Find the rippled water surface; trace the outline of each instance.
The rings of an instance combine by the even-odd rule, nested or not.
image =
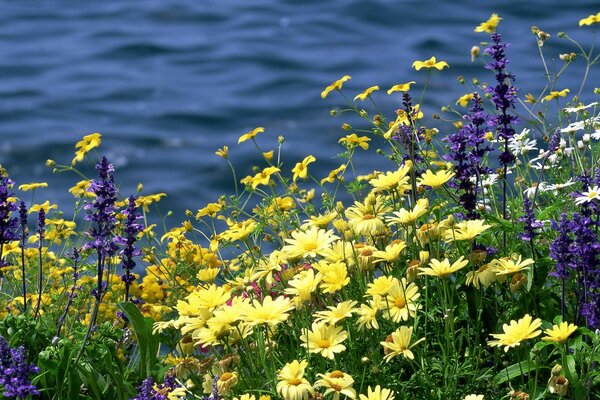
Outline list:
[[[504,18],[499,29],[506,41],[513,43],[508,52],[518,85],[524,93],[543,88],[544,74],[529,27],[534,24],[553,35],[546,47],[550,55],[574,50],[555,36],[561,30],[584,42],[590,38],[591,28],[577,28],[578,19],[600,11],[599,1],[502,1],[280,0],[228,1],[206,0],[135,1],[107,0],[99,2],[1,0],[0,6],[0,161],[19,183],[46,180],[52,185],[42,195],[60,203],[70,197],[66,191],[78,178],[73,175],[54,176],[44,163],[48,157],[66,163],[72,158],[73,144],[84,135],[96,131],[103,133],[102,149],[117,166],[117,178],[124,194],[134,191],[138,182],[144,182],[146,194],[159,191],[169,193],[162,209],[196,209],[231,189],[231,176],[225,163],[213,152],[226,143],[242,177],[261,160],[251,143],[236,146],[238,135],[259,125],[267,129],[259,141],[266,151],[275,147],[277,135],[284,135],[283,159],[288,169],[310,152],[318,158],[315,173],[322,176],[340,163],[335,158],[342,119],[330,117],[329,110],[344,103],[337,93],[323,101],[319,95],[325,86],[347,73],[353,77],[345,86],[351,96],[376,83],[385,89],[396,83],[416,80],[418,94],[427,74],[411,70],[412,61],[435,55],[451,64],[451,69],[433,75],[423,109],[430,115],[468,91],[455,82],[458,75],[492,80],[492,75],[481,68],[481,62],[470,63],[469,49],[488,37],[472,29],[495,11]],[[575,88],[583,74],[580,61],[558,86]],[[391,110],[399,104],[399,97],[380,95],[376,97],[382,109]],[[364,170],[381,167],[379,159],[361,157],[358,166]],[[592,74],[588,87],[599,86],[600,75]]]

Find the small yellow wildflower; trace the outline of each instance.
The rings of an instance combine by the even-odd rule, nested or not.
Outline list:
[[[92,192],[88,191],[89,185],[91,184],[92,180],[83,180],[78,182],[77,182],[75,186],[71,187],[68,191],[75,197],[96,197],[96,195]]]
[[[387,92],[388,95],[398,91],[405,92],[409,91],[411,86],[411,85],[416,83],[415,81],[411,81],[406,83],[397,84],[391,87]]]
[[[356,96],[355,95],[354,101],[358,100],[365,101],[366,98],[371,96],[371,95],[374,91],[378,91],[380,89],[379,86],[371,86],[361,93]]]
[[[35,212],[39,212],[42,208],[47,215],[50,209],[58,209],[58,206],[55,204],[50,204],[50,203],[47,199],[44,203],[40,204],[35,204],[30,207],[29,212],[30,213]]]
[[[252,305],[248,306],[243,309],[243,320],[253,326],[263,324],[267,324],[271,326],[275,326],[287,320],[290,311],[294,309],[294,307],[291,303],[290,299],[280,296],[273,300],[271,296],[266,296],[261,304],[257,299],[252,300]]]
[[[543,340],[555,342],[560,343],[565,343],[569,336],[577,330],[577,326],[571,323],[570,324],[566,322],[562,322],[558,325],[553,325],[552,329],[546,329],[544,332],[547,336],[540,338]]]
[[[322,185],[327,182],[329,183],[333,183],[336,179],[342,179],[341,173],[342,174],[345,170],[347,165],[343,164],[338,167],[338,168],[331,171],[328,176],[322,179],[321,178],[320,184]]]
[[[218,149],[215,153],[216,155],[225,159],[227,159],[229,154],[229,147],[225,145],[221,148]]]
[[[25,192],[26,191],[35,190],[35,189],[48,187],[48,184],[45,182],[34,183],[36,182],[32,183],[19,185],[18,189]]]
[[[252,189],[256,189],[257,185],[268,185],[270,180],[271,175],[276,174],[274,173],[280,172],[280,169],[274,166],[265,168],[262,172],[257,174],[253,177],[249,176],[239,181],[243,184],[247,184],[251,185]]]
[[[248,140],[252,139],[260,133],[264,132],[265,129],[262,127],[255,128],[255,129],[244,134],[238,139],[238,144],[242,143]]]
[[[456,102],[455,104],[459,104],[462,107],[466,107],[471,100],[473,99],[474,95],[474,93],[467,93],[459,98]]]
[[[527,103],[531,103],[532,104],[537,102],[537,101],[534,95],[530,93],[529,93],[525,95],[525,100],[523,100]]]
[[[482,32],[491,33],[495,32],[499,23],[502,19],[498,14],[494,13],[493,13],[488,20],[484,22],[477,26],[474,30],[476,32]]]
[[[351,79],[350,75],[346,75],[334,82],[330,85],[328,86],[322,91],[321,96],[322,99],[325,99],[330,92],[334,90],[340,90],[342,87],[344,82],[345,82]]]
[[[549,95],[545,96],[542,100],[542,102],[550,101],[554,99],[556,99],[560,97],[566,97],[566,96],[570,91],[569,89],[565,89],[561,91],[551,91]]]
[[[598,23],[600,23],[600,12],[594,15],[590,15],[587,17],[579,21],[579,26],[590,25]]]
[[[265,160],[270,161],[273,159],[274,151],[275,150],[269,150],[271,151],[263,152],[262,154]]]
[[[308,169],[307,168],[309,164],[315,162],[316,160],[315,156],[310,155],[306,157],[305,157],[303,161],[296,164],[294,168],[292,169],[293,175],[293,180],[295,183],[298,178],[306,179],[308,173]]]
[[[445,67],[449,67],[449,65],[444,61],[437,61],[435,56],[433,56],[429,59],[424,61],[415,61],[411,66],[417,70],[424,68],[430,69],[433,68],[440,70],[441,70]]]
[[[82,161],[84,157],[88,152],[97,147],[101,144],[101,133],[92,133],[92,134],[84,136],[82,140],[75,144],[76,149],[75,156],[72,161],[72,165],[74,165],[78,162]]]
[[[359,137],[354,133],[346,136],[340,139],[337,143],[342,143],[348,148],[353,148],[357,146],[363,148],[361,149],[366,150],[370,147],[368,143],[371,139],[366,136]]]
[[[198,211],[195,216],[196,219],[200,219],[203,216],[208,216],[214,219],[221,210],[223,205],[220,203],[209,203],[203,208],[198,210]]]

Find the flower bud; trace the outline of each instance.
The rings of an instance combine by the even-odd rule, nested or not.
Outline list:
[[[479,57],[480,53],[480,47],[478,46],[473,46],[471,49],[470,53],[471,55],[471,62],[473,62],[475,58]]]

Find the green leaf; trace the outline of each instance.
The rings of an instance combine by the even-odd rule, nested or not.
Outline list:
[[[536,369],[537,365],[534,361],[522,361],[521,362],[511,365],[504,369],[500,372],[493,378],[494,382],[494,385],[499,385],[514,378],[522,375]]]
[[[129,302],[118,303],[118,308],[124,313],[133,327],[133,330],[137,340],[140,354],[140,378],[144,379],[151,375],[155,368],[157,355],[159,346],[159,337],[152,334],[153,320],[150,318],[145,318],[134,304]]]

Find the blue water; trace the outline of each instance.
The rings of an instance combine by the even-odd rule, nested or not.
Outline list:
[[[435,55],[451,64],[451,69],[434,74],[423,109],[430,115],[469,90],[455,83],[458,75],[492,81],[491,74],[469,60],[469,49],[488,37],[472,29],[496,11],[504,18],[499,30],[511,45],[508,54],[512,61],[510,67],[523,93],[540,91],[544,84],[543,71],[529,26],[536,25],[553,35],[545,47],[550,55],[574,50],[555,35],[561,30],[586,43],[592,30],[577,28],[578,20],[600,10],[600,1],[491,1],[293,0],[216,1],[151,0],[139,1],[106,0],[97,2],[17,0],[0,1],[0,161],[19,183],[47,180],[51,185],[38,196],[60,203],[71,199],[66,190],[79,178],[73,175],[53,175],[44,164],[47,158],[69,163],[76,143],[83,135],[98,131],[104,135],[101,151],[117,166],[117,179],[124,195],[133,192],[138,182],[144,182],[144,193],[165,192],[170,196],[161,204],[164,211],[171,209],[179,216],[186,209],[196,209],[232,190],[231,176],[225,162],[213,154],[216,149],[227,144],[240,176],[247,174],[253,164],[264,165],[251,143],[236,145],[239,135],[259,125],[267,130],[258,140],[265,151],[275,147],[278,134],[286,137],[283,151],[286,170],[310,152],[319,160],[312,170],[321,177],[341,162],[334,159],[343,119],[330,117],[329,109],[344,104],[336,93],[324,101],[319,98],[322,88],[347,73],[354,78],[345,85],[351,96],[376,83],[384,89],[401,82],[416,80],[418,94],[427,74],[410,69],[411,62]],[[579,62],[558,86],[576,88],[581,79],[583,63]],[[370,156],[357,159],[359,169],[385,168],[381,159]],[[399,103],[399,97],[381,94],[376,98],[382,109],[392,111]],[[600,77],[596,71],[590,77],[588,89],[600,85]]]

